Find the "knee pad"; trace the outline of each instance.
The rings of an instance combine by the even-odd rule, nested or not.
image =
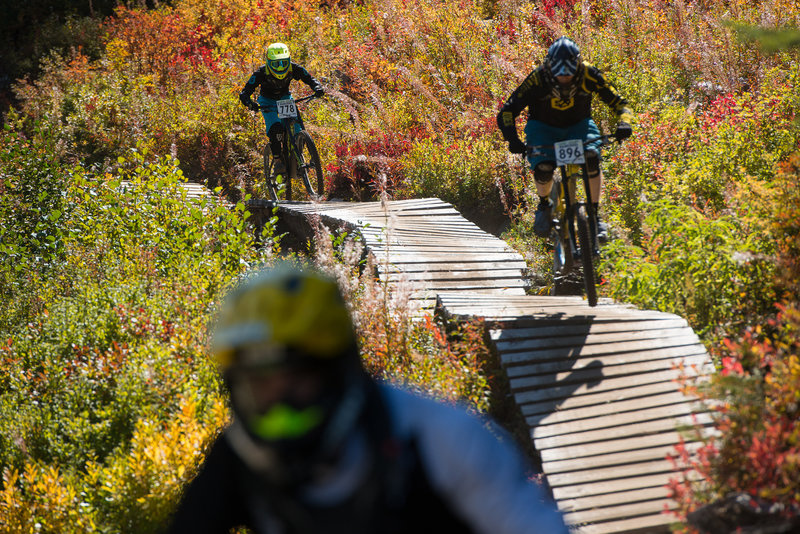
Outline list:
[[[585,156],[587,168],[587,173],[589,178],[597,178],[600,174],[600,158],[599,153],[593,150],[588,150],[585,152]]]
[[[545,161],[537,164],[533,169],[534,173],[534,178],[536,182],[541,183],[546,183],[550,182],[553,178],[553,174],[555,169],[555,163],[551,161]]]
[[[267,133],[269,140],[272,153],[275,156],[279,156],[281,151],[281,142],[283,137],[284,129],[280,122],[275,122],[270,128]]]

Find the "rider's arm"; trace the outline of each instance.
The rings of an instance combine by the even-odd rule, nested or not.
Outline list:
[[[387,390],[390,410],[401,434],[408,433],[416,440],[424,470],[434,489],[476,534],[567,534],[568,530],[554,502],[539,486],[527,478],[528,465],[508,434],[496,428],[493,433],[477,418],[460,409],[395,390]]]
[[[317,93],[323,90],[321,83],[312,76],[305,68],[298,64],[292,62],[292,75],[293,79],[302,81]]]
[[[497,124],[505,140],[510,143],[515,141],[519,142],[519,138],[515,120],[521,113],[525,107],[531,105],[532,100],[532,95],[536,87],[541,86],[541,77],[537,69],[531,73],[513,93],[502,106],[497,116]]]
[[[633,116],[632,112],[628,106],[627,100],[621,95],[613,84],[607,80],[600,70],[588,64],[584,64],[585,70],[585,82],[588,88],[599,96],[619,117],[620,121],[630,123]]]
[[[250,77],[243,87],[239,95],[240,100],[244,106],[251,110],[256,111],[259,109],[258,105],[251,98],[251,97],[259,83],[258,76],[260,72],[256,71]]]

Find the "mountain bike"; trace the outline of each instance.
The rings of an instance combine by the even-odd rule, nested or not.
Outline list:
[[[263,150],[264,170],[266,184],[272,202],[278,202],[281,191],[285,191],[285,200],[293,200],[292,180],[301,180],[309,200],[317,200],[322,198],[324,194],[324,182],[320,160],[317,148],[308,132],[303,128],[297,104],[313,99],[314,94],[297,100],[290,97],[286,99],[277,101],[277,110],[283,129],[279,136],[282,160],[286,169],[281,173],[275,173],[274,162],[269,142],[267,142]],[[299,123],[300,129],[297,133],[293,133]]]
[[[598,220],[594,209],[586,162],[584,154],[586,146],[600,141],[600,146],[608,145],[615,137],[606,135],[588,140],[576,139],[567,140],[550,145],[527,146],[529,155],[549,155],[542,150],[554,150],[559,173],[555,174],[553,187],[550,194],[553,205],[553,218],[550,238],[553,249],[553,274],[554,280],[551,294],[556,295],[565,286],[572,275],[581,271],[588,304],[595,307],[597,303],[596,273],[594,262],[599,253],[598,230]],[[582,194],[578,192],[577,180],[582,180],[584,186]]]

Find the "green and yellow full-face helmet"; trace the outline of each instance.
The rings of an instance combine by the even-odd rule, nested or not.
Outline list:
[[[249,441],[252,445],[235,448],[239,451],[257,449],[266,450],[280,460],[272,464],[273,474],[286,471],[301,472],[314,458],[336,449],[359,418],[363,405],[363,390],[366,374],[361,364],[356,335],[350,314],[336,281],[313,269],[303,269],[290,264],[282,264],[252,275],[225,299],[212,335],[211,352],[225,380],[235,417],[233,428],[240,429],[238,443]]]
[[[233,367],[279,367],[299,362],[324,365],[349,356],[356,345],[356,338],[351,318],[336,281],[317,271],[285,264],[262,271],[252,276],[228,296],[219,315],[212,339],[211,350],[223,374]]]
[[[290,71],[291,62],[289,48],[283,43],[277,42],[269,45],[266,51],[265,58],[265,62],[268,72],[277,79],[284,79]]]

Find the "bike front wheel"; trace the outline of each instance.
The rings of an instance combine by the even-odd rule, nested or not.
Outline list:
[[[584,282],[588,302],[589,306],[596,306],[598,301],[596,283],[596,278],[594,264],[593,260],[594,256],[594,241],[591,236],[589,216],[585,205],[580,205],[577,214],[578,237],[580,248]]]
[[[308,194],[311,199],[319,199],[323,197],[324,193],[324,182],[320,160],[317,149],[310,135],[305,131],[300,131],[296,137],[296,143],[298,155],[297,168],[297,174],[302,180]]]
[[[267,143],[263,151],[264,171],[264,181],[270,197],[273,202],[278,202],[279,194],[279,187],[275,180],[273,171],[274,159],[273,159],[270,145]]]
[[[553,282],[551,290],[551,295],[556,296],[566,294],[569,287],[568,277],[573,265],[573,258],[568,234],[562,227],[554,227],[551,231],[551,241],[553,248]]]

